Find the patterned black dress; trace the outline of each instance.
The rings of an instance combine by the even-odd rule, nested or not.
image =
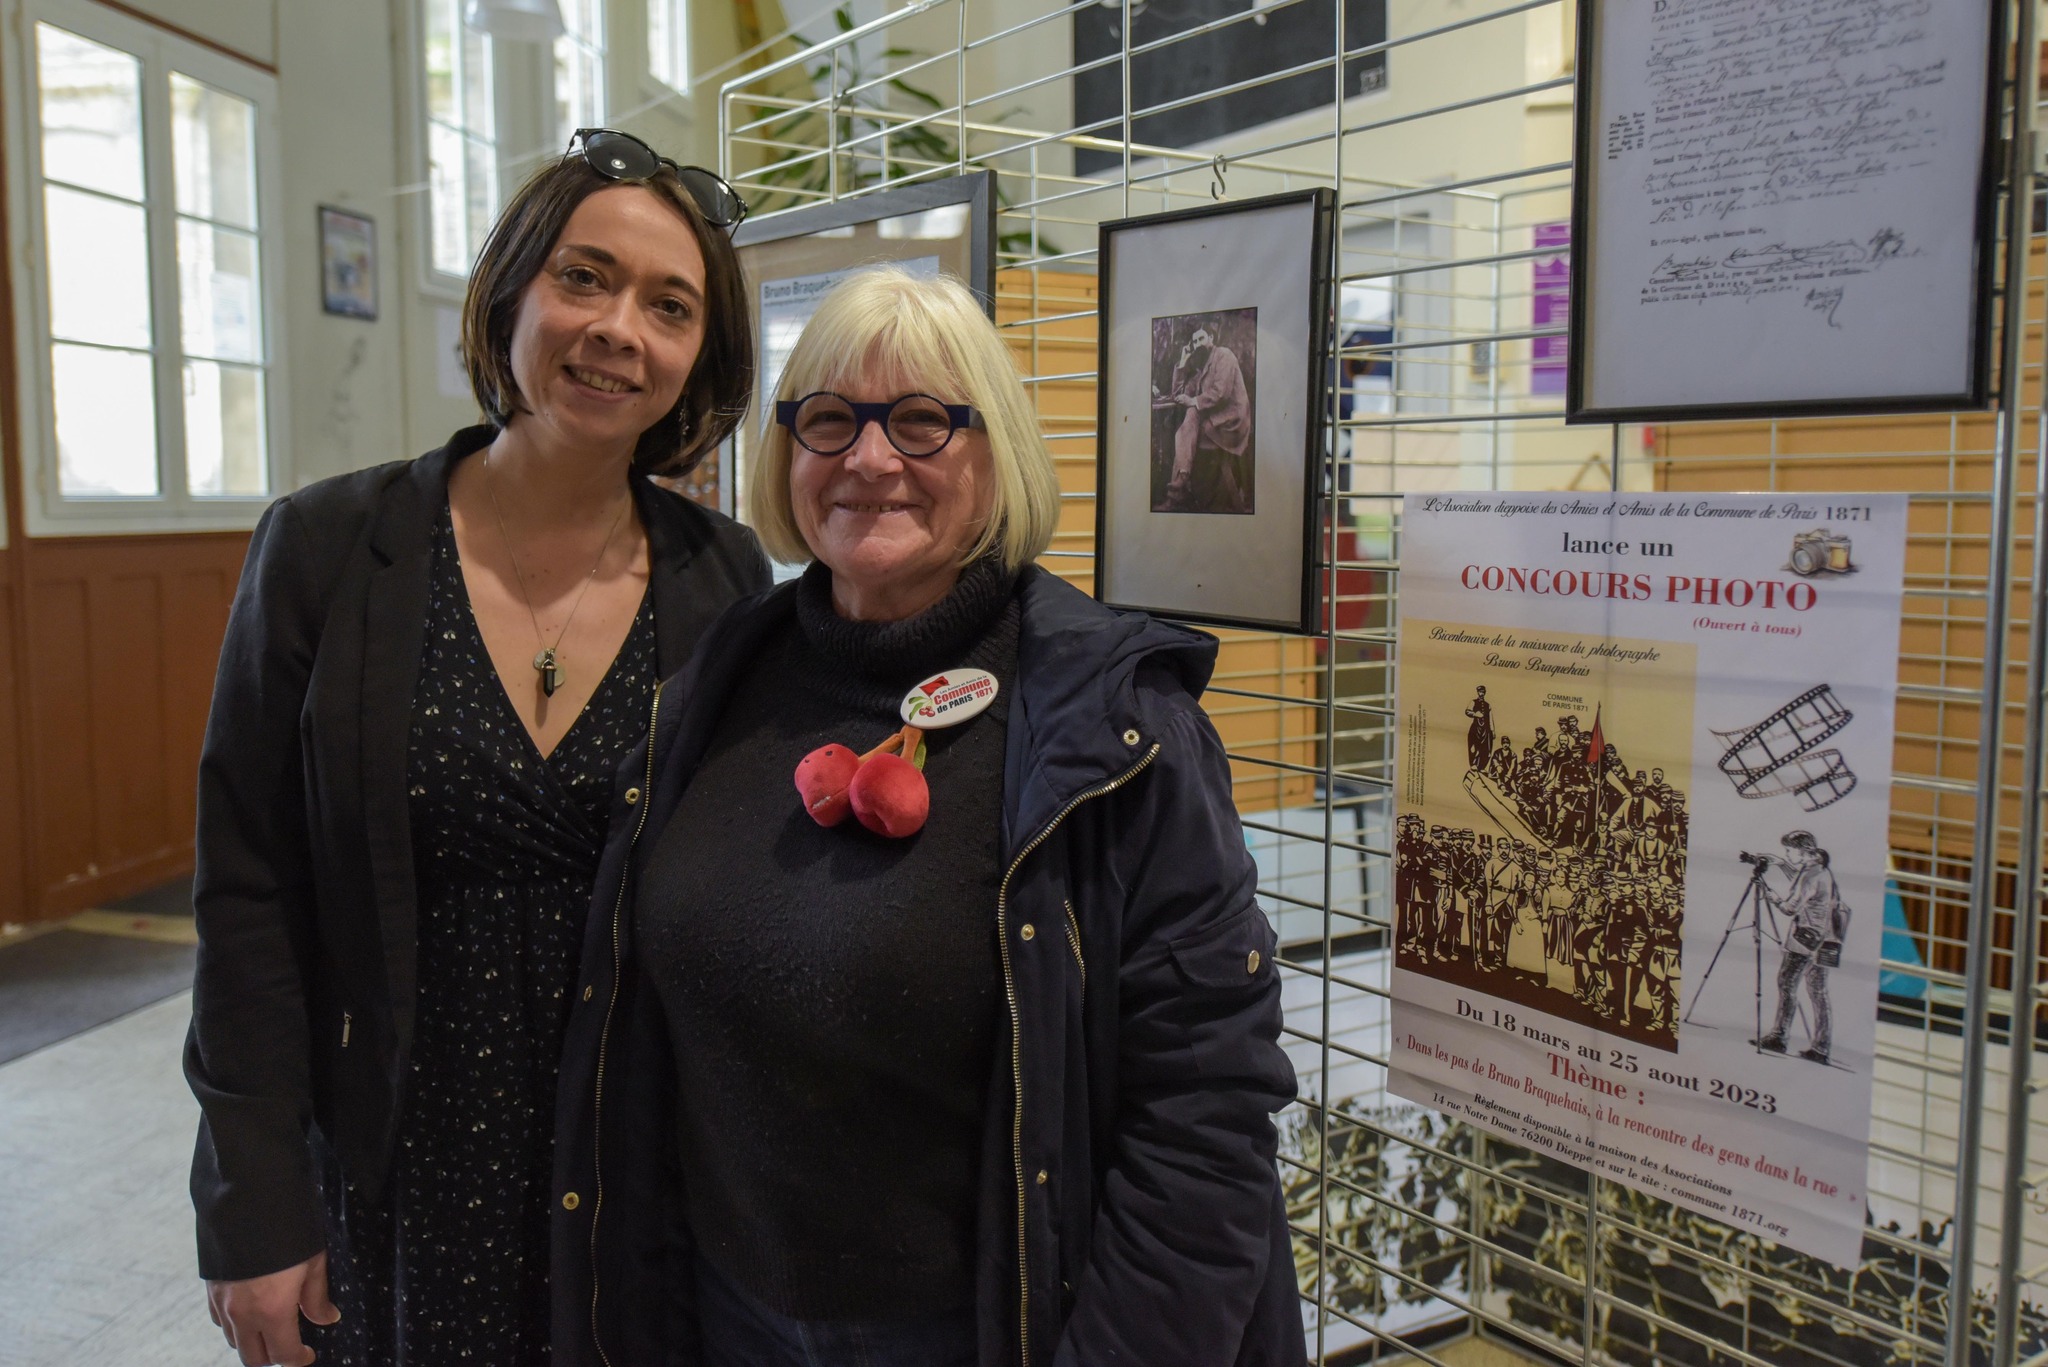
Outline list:
[[[324,1367],[436,1367],[459,1362],[518,1367],[549,1361],[548,1260],[554,1100],[561,1039],[570,1015],[581,937],[606,830],[616,766],[644,735],[657,667],[652,595],[643,601],[623,646],[591,701],[550,756],[539,755],[491,665],[469,604],[449,514],[444,510],[435,529],[428,628],[411,721],[408,784],[418,907],[418,1005],[409,1084],[388,1188],[375,1207],[328,1168],[331,1289],[342,1321],[308,1336]]]

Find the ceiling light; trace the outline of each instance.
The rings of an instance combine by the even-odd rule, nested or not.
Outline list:
[[[564,34],[565,28],[556,0],[468,0],[464,20],[467,26],[499,39],[535,42],[551,42]]]

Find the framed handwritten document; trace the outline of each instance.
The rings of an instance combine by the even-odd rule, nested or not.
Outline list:
[[[1567,420],[1579,423],[1981,408],[1987,404],[2003,5],[1992,0],[1583,0],[1580,16]]]

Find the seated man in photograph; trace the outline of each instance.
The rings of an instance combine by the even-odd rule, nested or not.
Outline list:
[[[1199,328],[1184,348],[1175,372],[1173,398],[1186,410],[1175,435],[1174,464],[1167,495],[1169,506],[1197,511],[1250,511],[1251,504],[1250,471],[1245,460],[1251,435],[1250,403],[1239,359],[1229,348],[1217,345],[1208,329]]]

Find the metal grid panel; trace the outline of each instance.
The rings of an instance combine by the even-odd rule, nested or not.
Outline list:
[[[1236,794],[1283,950],[1286,1041],[1301,1077],[1300,1099],[1283,1117],[1283,1166],[1311,1346],[1319,1362],[1438,1357],[1431,1345],[1476,1332],[1574,1362],[1865,1363],[2048,1362],[2048,1120],[2033,1108],[2032,1049],[2011,1050],[2014,1019],[2038,1026],[2044,765],[2044,611],[2031,555],[2048,518],[2048,464],[2032,452],[2036,424],[2008,429],[1986,415],[1568,430],[1539,345],[1564,329],[1537,323],[1535,264],[1556,254],[1553,226],[1570,216],[1569,0],[1444,6],[1389,0],[1385,40],[1344,49],[1348,0],[1326,1],[1328,48],[1269,76],[1133,108],[1134,71],[1222,33],[1255,44],[1261,24],[1300,0],[1195,18],[1167,38],[1132,38],[1139,2],[1112,0],[1121,50],[1077,66],[1069,33],[1098,0],[1066,5],[921,0],[785,56],[726,84],[721,97],[721,163],[737,186],[768,209],[844,197],[982,165],[999,170],[1003,204],[998,316],[1038,402],[1069,506],[1046,565],[1086,587],[1093,558],[1095,228],[1104,219],[1315,185],[1338,189],[1342,329],[1360,324],[1338,358],[1393,372],[1336,399],[1328,419],[1332,518],[1319,550],[1336,602],[1316,640],[1231,632],[1206,704],[1230,747]],[[1394,633],[1399,604],[1398,494],[1422,490],[1607,488],[1714,490],[1900,489],[1912,497],[1894,776],[1893,881],[1912,933],[1889,941],[1871,1136],[1871,1226],[1860,1269],[1845,1273],[1480,1133],[1386,1093]],[[1330,82],[1324,107],[1191,148],[1134,142],[1137,122],[1309,72]],[[2023,328],[2005,341],[2001,392],[2009,411],[2041,401],[2039,287]],[[1121,83],[1117,116],[1084,127],[1072,117],[1074,84],[1092,73]],[[1952,1334],[1950,1280],[1960,1255],[1974,1261],[1972,1313]],[[2005,278],[2026,286],[2028,183],[2005,206],[2023,244]],[[1346,70],[1383,57],[1382,93],[1342,99]],[[2031,110],[2036,84],[2025,63],[2013,104]],[[1107,154],[1108,170],[1077,174],[1075,154]],[[2016,48],[2031,51],[2033,15],[2023,14]]]

